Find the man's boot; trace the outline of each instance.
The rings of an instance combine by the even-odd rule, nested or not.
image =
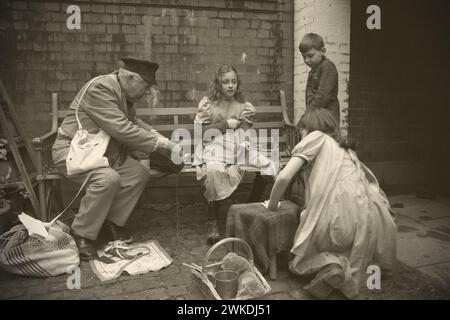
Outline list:
[[[105,241],[107,242],[114,241],[118,241],[116,240],[122,241],[126,243],[131,243],[133,239],[132,235],[129,234],[125,227],[121,227],[116,225],[108,220],[105,220],[101,229],[99,236],[100,239]]]
[[[93,241],[89,239],[82,237],[77,234],[72,230],[71,229],[70,234],[74,239],[79,251],[79,256],[82,261],[87,261],[95,259],[99,258],[98,257],[97,250],[95,249]]]

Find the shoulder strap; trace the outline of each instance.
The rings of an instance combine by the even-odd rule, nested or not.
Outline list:
[[[98,79],[110,75],[100,75],[90,80],[86,86],[85,86],[81,95],[78,100],[76,107],[76,111],[75,112],[76,118],[78,125],[78,129],[81,130],[82,130],[82,126],[78,116],[78,109],[81,101],[88,88],[92,83],[93,82]]]

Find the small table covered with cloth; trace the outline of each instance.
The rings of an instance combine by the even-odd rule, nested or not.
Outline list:
[[[270,271],[270,277],[272,280],[276,279],[277,271],[277,266],[276,257],[277,253],[284,251],[289,251],[292,247],[295,234],[298,227],[299,221],[300,207],[290,201],[282,201],[280,209],[276,211],[270,211],[264,208],[261,203],[255,203],[235,204],[230,207],[227,218],[226,231],[227,237],[236,237],[245,240],[251,247],[256,263],[262,272]]]

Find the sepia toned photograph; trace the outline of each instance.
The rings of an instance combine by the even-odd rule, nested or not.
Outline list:
[[[0,235],[0,300],[176,300],[165,312],[175,318],[272,317],[283,310],[274,307],[278,301],[345,300],[450,300],[450,18],[450,3],[442,0],[185,0],[4,0],[0,1]]]

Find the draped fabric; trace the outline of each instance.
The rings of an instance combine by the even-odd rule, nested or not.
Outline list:
[[[215,137],[214,141],[199,146],[196,150],[193,165],[196,166],[197,174],[197,180],[202,181],[205,187],[204,197],[209,201],[216,201],[228,198],[238,186],[243,176],[243,171],[239,169],[239,159],[245,159],[245,147],[235,143],[234,134],[226,134]],[[211,101],[208,97],[203,97],[199,104],[199,109],[196,115],[194,122],[204,125],[224,123],[221,128],[226,126],[225,122],[229,119],[237,119],[241,121],[241,130],[246,130],[252,126],[255,113],[255,108],[251,103],[247,102],[239,104],[234,104],[226,108],[219,107],[216,102]]]

